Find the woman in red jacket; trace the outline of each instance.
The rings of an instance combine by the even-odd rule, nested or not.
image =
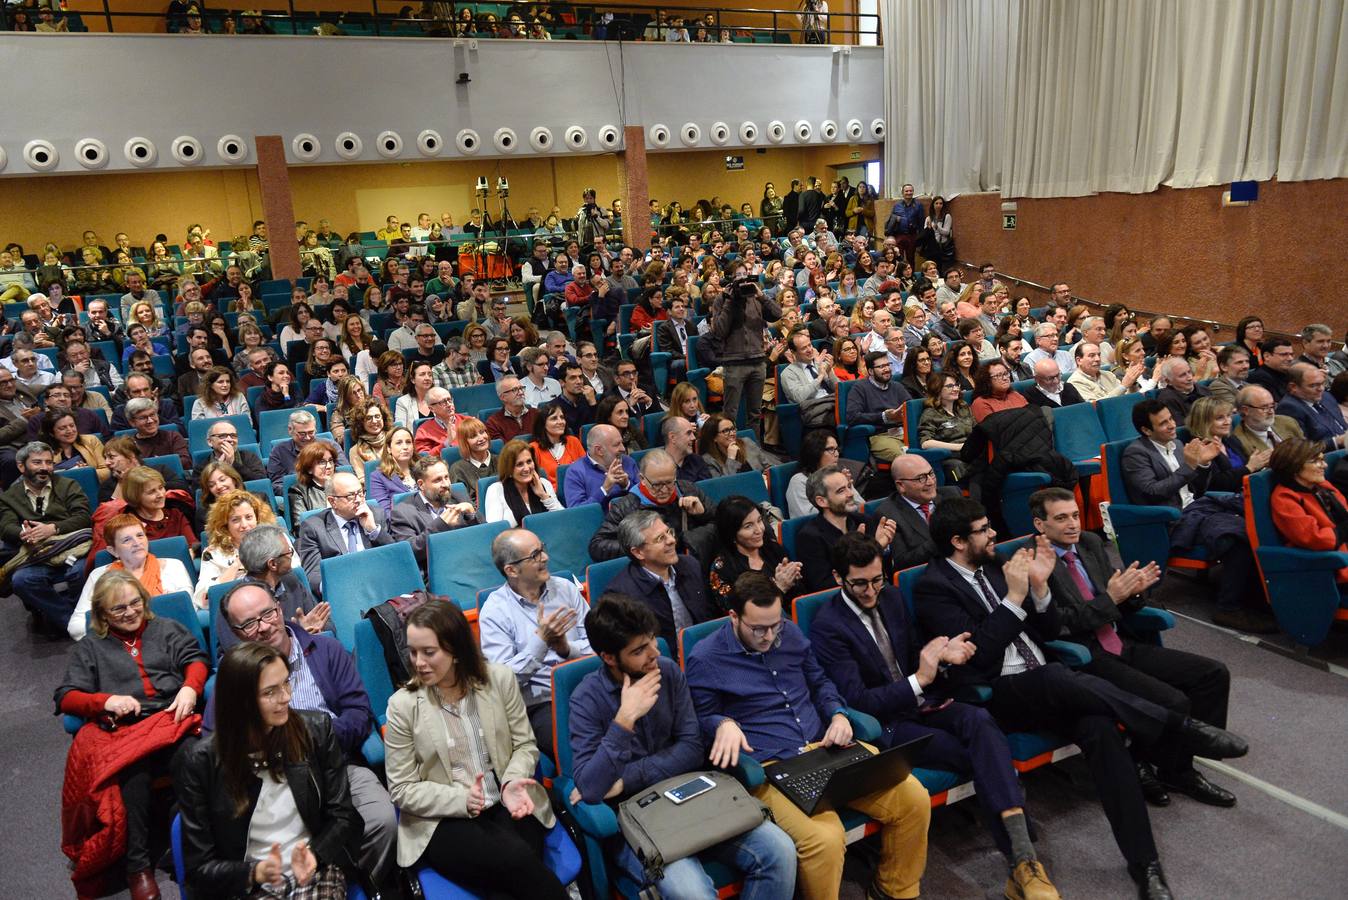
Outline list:
[[[1326,463],[1321,444],[1300,438],[1289,438],[1276,446],[1268,463],[1277,483],[1271,495],[1271,513],[1275,525],[1287,544],[1297,548],[1319,551],[1348,551],[1348,506],[1343,495],[1325,479]],[[1348,584],[1348,566],[1338,571],[1336,579],[1340,585]]]

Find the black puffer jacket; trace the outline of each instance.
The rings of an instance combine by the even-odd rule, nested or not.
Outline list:
[[[185,870],[188,887],[195,897],[238,897],[251,892],[254,862],[245,859],[249,826],[261,788],[260,777],[250,786],[248,807],[237,815],[223,783],[223,775],[214,740],[203,740],[190,752],[175,776],[175,787],[181,811]],[[286,778],[310,839],[310,846],[320,867],[333,864],[352,869],[364,825],[352,803],[346,772],[346,760],[326,713],[292,710],[308,727],[313,745],[309,760],[286,767]]]
[[[1036,406],[996,411],[978,424],[962,449],[961,456],[970,466],[969,484],[971,497],[984,503],[995,523],[999,520],[1001,488],[1008,475],[1017,472],[1039,472],[1049,474],[1052,486],[1074,489],[1078,480],[1074,464],[1055,450],[1052,428],[1042,411]]]

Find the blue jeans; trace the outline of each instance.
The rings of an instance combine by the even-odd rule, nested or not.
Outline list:
[[[790,837],[771,821],[766,822],[735,838],[709,848],[696,856],[679,860],[665,866],[663,876],[655,885],[665,900],[715,900],[718,891],[699,860],[716,861],[743,874],[742,900],[780,900],[791,897],[794,891],[796,868],[796,848]],[[629,846],[624,845],[615,863],[637,883],[646,884],[641,863]]]
[[[79,559],[69,566],[61,565],[53,566],[41,563],[23,566],[13,573],[12,582],[15,595],[20,598],[26,608],[39,614],[53,626],[65,632],[70,617],[74,610],[84,578],[84,559]],[[6,544],[0,551],[0,559],[8,560],[17,552],[18,546]],[[64,585],[64,589],[58,590],[56,585]]]

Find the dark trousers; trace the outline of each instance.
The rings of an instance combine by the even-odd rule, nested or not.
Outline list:
[[[75,608],[84,579],[84,561],[81,557],[69,565],[48,565],[44,563],[24,565],[12,574],[13,590],[27,609],[40,615],[53,630],[63,632],[67,629],[69,619]],[[0,546],[0,562],[7,562],[20,550],[18,545],[6,543]]]
[[[961,703],[952,703],[945,708],[895,723],[893,745],[902,744],[928,734],[933,736],[917,762],[921,766],[951,771],[966,777],[972,775],[978,799],[989,819],[989,827],[999,848],[1009,855],[1011,843],[1001,822],[1001,813],[1008,809],[1024,806],[1024,794],[1011,762],[1011,752],[1006,738],[989,710]]]
[[[555,754],[555,741],[553,729],[552,704],[550,702],[537,704],[527,709],[528,717],[540,752],[549,758],[553,758]]]
[[[1218,584],[1216,603],[1219,610],[1233,611],[1243,607],[1256,608],[1265,608],[1262,588],[1253,552],[1246,539],[1233,537],[1223,540],[1219,546],[1219,552],[1212,557],[1220,560],[1222,569]]]
[[[152,822],[152,784],[157,779],[171,774],[178,753],[196,742],[189,739],[174,746],[164,748],[123,768],[118,774],[126,820],[126,872],[131,873],[150,868],[152,864],[151,836]]]
[[[1129,864],[1145,864],[1159,858],[1133,760],[1115,723],[1121,720],[1147,747],[1157,742],[1171,714],[1147,700],[1133,698],[1103,679],[1052,663],[1031,671],[997,678],[992,684],[993,696],[988,708],[1005,729],[1015,731],[1043,729],[1066,732],[1082,750],[1119,849]],[[1141,734],[1128,723],[1130,719],[1136,721]]]
[[[741,400],[746,404],[745,426],[761,438],[760,424],[765,380],[765,362],[760,359],[750,362],[732,362],[723,364],[723,415],[737,422],[738,410]]]
[[[417,865],[429,865],[450,881],[490,898],[508,898],[516,900],[567,900],[565,888],[544,862],[545,829],[532,814],[515,821],[502,804],[498,803],[474,818],[446,818],[441,820]]]
[[[1126,641],[1119,657],[1105,652],[1092,641],[1088,644],[1092,653],[1092,662],[1081,671],[1098,676],[1132,694],[1150,701],[1182,716],[1189,716],[1221,728],[1226,726],[1229,699],[1230,673],[1223,663],[1203,656],[1150,644]],[[1167,752],[1163,749],[1151,758],[1166,772],[1182,772],[1192,768],[1192,755],[1178,751]]]

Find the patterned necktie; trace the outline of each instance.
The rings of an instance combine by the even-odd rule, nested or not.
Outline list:
[[[1062,556],[1067,569],[1084,601],[1089,602],[1095,594],[1094,587],[1083,573],[1079,567],[1079,557],[1076,551],[1069,551]],[[1114,655],[1120,655],[1122,648],[1122,643],[1112,623],[1104,623],[1096,629],[1095,634],[1100,645],[1105,651]]]
[[[868,609],[862,609],[870,621],[872,632],[878,648],[893,681],[899,681],[903,676],[902,671],[897,661],[877,603],[877,605]]]
[[[1041,664],[1030,646],[1019,631],[1012,639],[1011,643],[1028,670],[1037,669]],[[990,612],[995,610],[1000,603],[981,568],[975,571],[975,580],[981,590],[983,598]]]
[[[347,532],[347,553],[355,553],[361,549],[359,540],[357,534],[357,523],[354,519],[347,522],[345,527]]]

